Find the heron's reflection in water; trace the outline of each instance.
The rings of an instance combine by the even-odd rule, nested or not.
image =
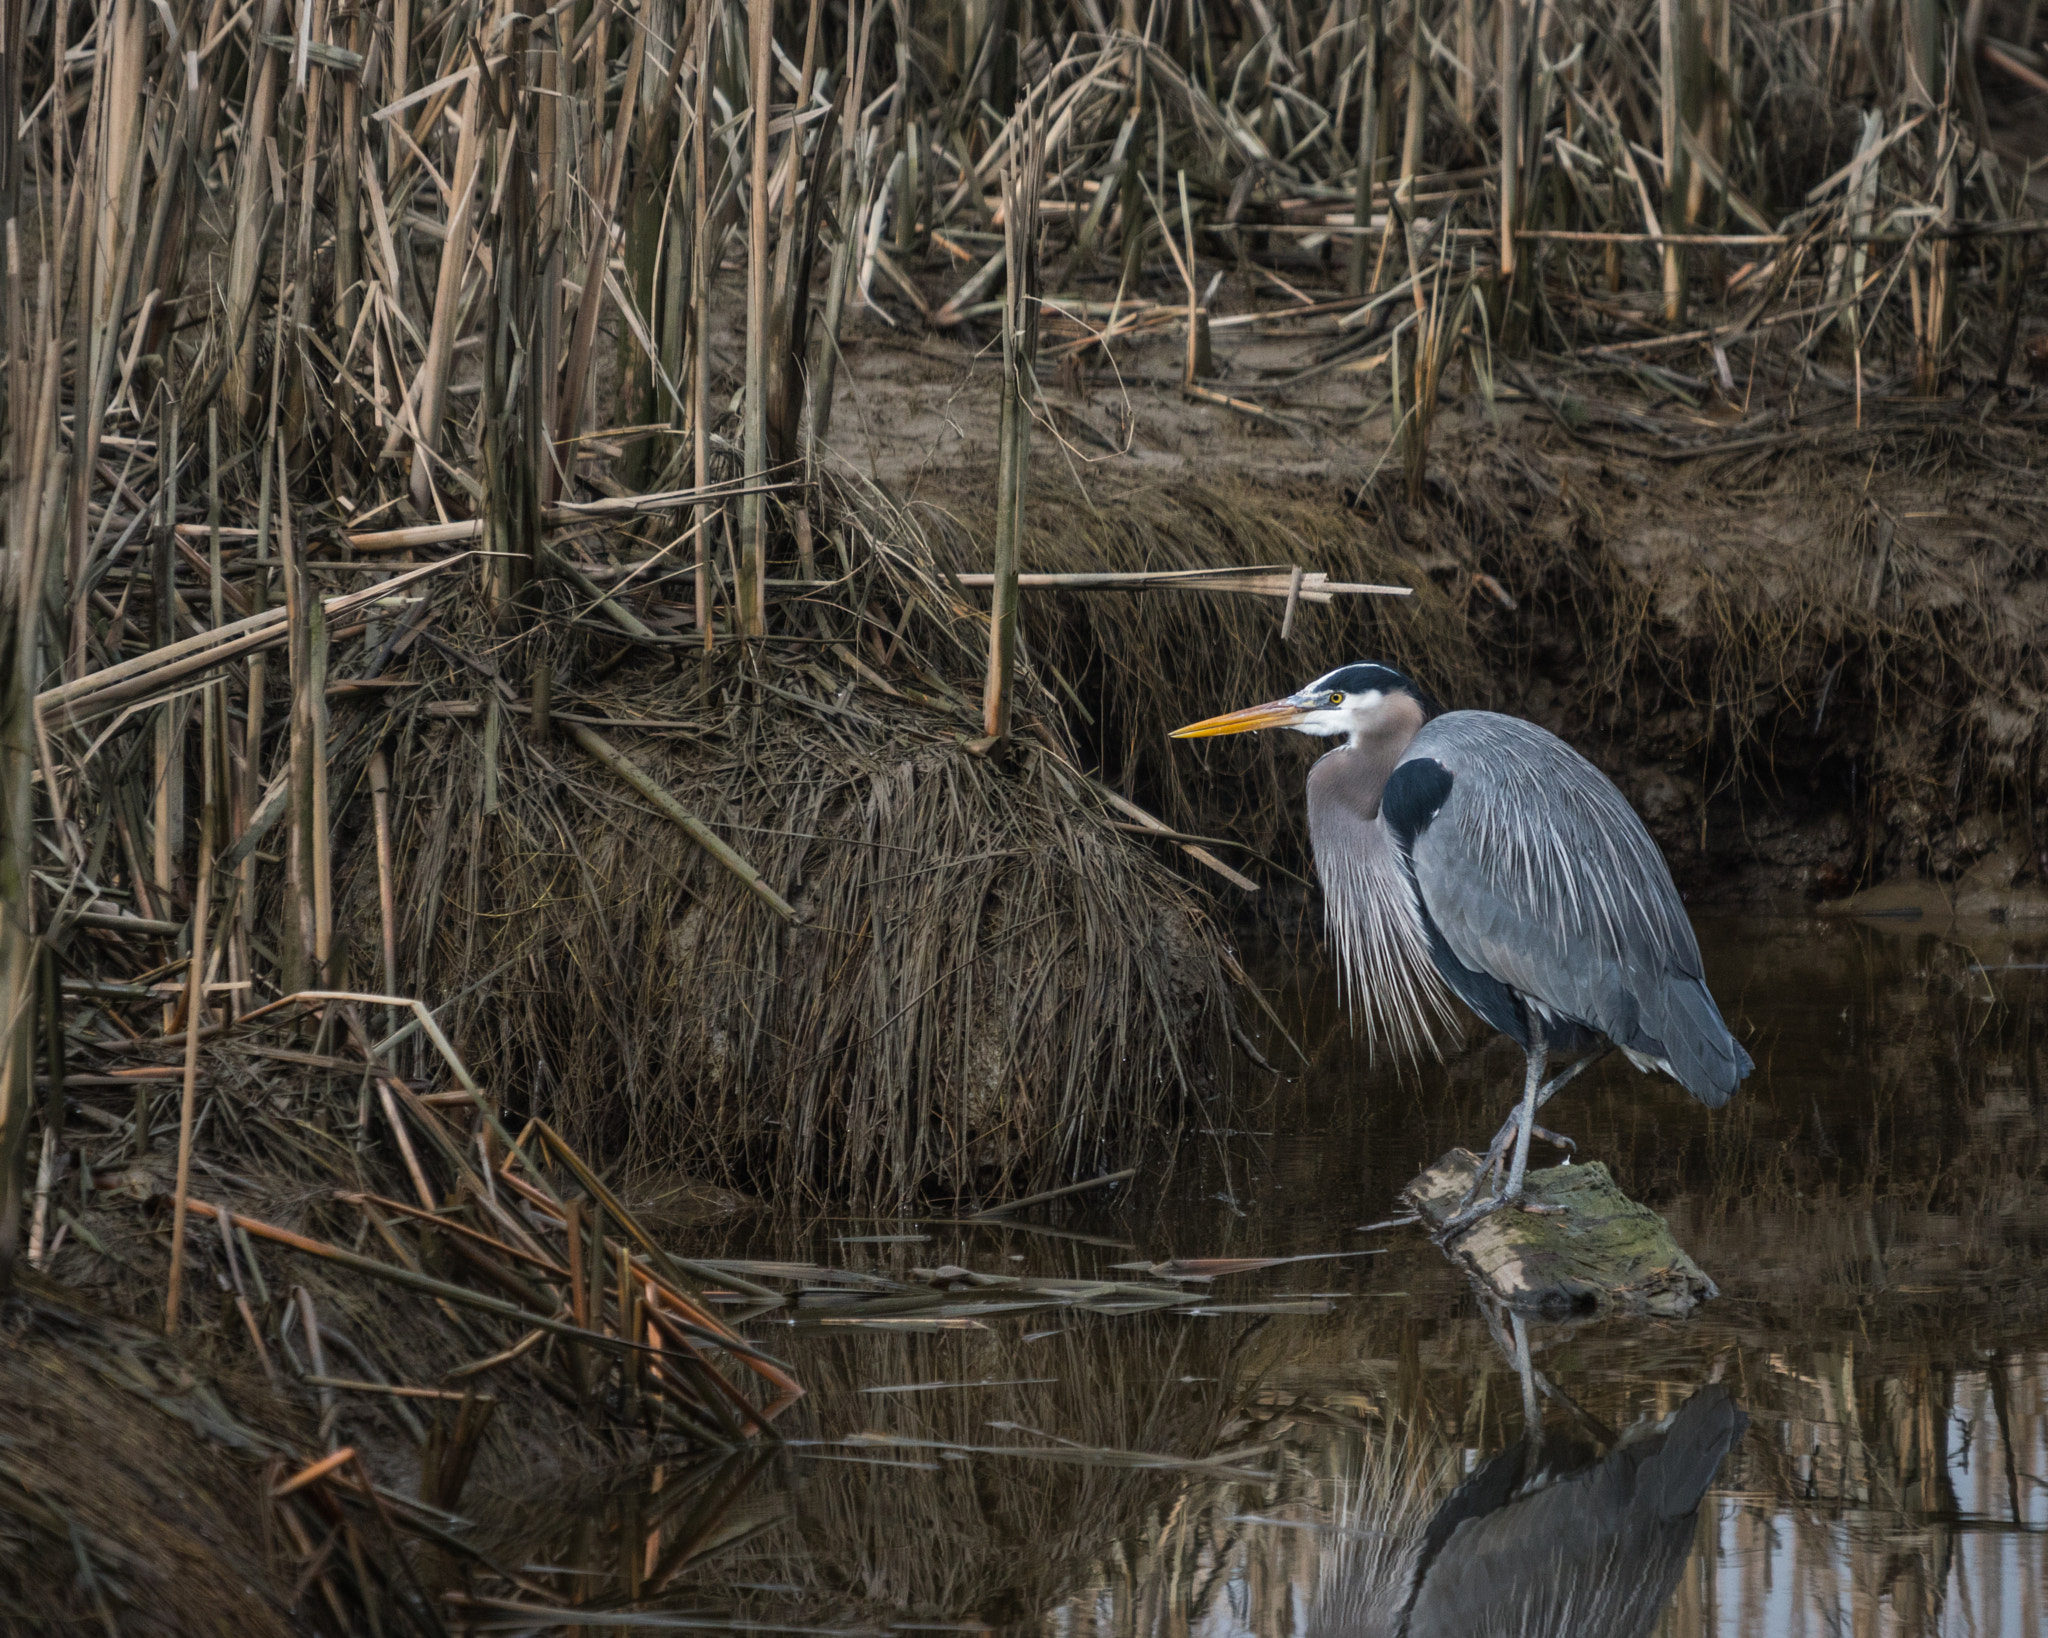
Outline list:
[[[1397,1509],[1347,1510],[1319,1567],[1310,1638],[1639,1638],[1650,1631],[1671,1599],[1694,1544],[1697,1515],[1718,1470],[1747,1427],[1747,1417],[1720,1382],[1706,1382],[1673,1412],[1613,1435],[1548,1385],[1533,1366],[1521,1316],[1495,1330],[1521,1377],[1526,1432],[1520,1441],[1480,1464],[1417,1529],[1412,1513],[1404,1526]],[[1542,1402],[1548,1394],[1569,1408],[1569,1426],[1545,1429]]]

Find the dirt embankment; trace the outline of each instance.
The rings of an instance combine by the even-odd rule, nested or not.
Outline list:
[[[1280,602],[1206,594],[1027,593],[1026,634],[1109,777],[1186,829],[1248,841],[1294,869],[1303,859],[1297,784],[1311,746],[1216,746],[1198,767],[1162,734],[1175,723],[1284,691],[1338,663],[1371,655],[1403,665],[1452,703],[1519,713],[1549,726],[1603,764],[1645,816],[1694,899],[1836,898],[1881,881],[1922,878],[2029,912],[2048,834],[2037,820],[2048,619],[2048,503],[2037,481],[2047,426],[2038,394],[1977,388],[1944,400],[1865,397],[1818,386],[1766,417],[1666,368],[1504,365],[1491,390],[1454,370],[1437,417],[1420,504],[1408,505],[1385,400],[1358,375],[1333,370],[1257,414],[1183,398],[1169,342],[1122,357],[1119,373],[1051,372],[1034,457],[1025,568],[1067,571],[1299,563],[1339,578],[1412,584],[1414,600],[1355,599],[1302,611],[1287,642]],[[955,525],[955,567],[986,567],[994,439],[985,361],[937,344],[871,337],[849,349],[840,453]],[[1249,341],[1229,364],[1251,382],[1287,352]]]

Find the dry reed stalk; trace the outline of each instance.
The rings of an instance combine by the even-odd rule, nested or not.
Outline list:
[[[769,149],[774,21],[774,0],[747,0],[751,125],[747,273],[747,320],[743,450],[744,470],[750,487],[765,482],[768,468],[767,450],[770,296],[768,213]],[[763,499],[757,493],[742,500],[739,514],[734,596],[737,631],[752,638],[766,634],[764,592],[767,515]],[[799,146],[793,129],[789,147],[792,160],[790,187],[795,188],[794,159]]]
[[[311,629],[304,606],[307,587],[295,547],[295,534],[287,507],[279,512],[277,539],[283,585],[289,696],[285,855],[287,914],[280,932],[281,982],[288,993],[304,990],[312,983],[315,937],[312,830],[314,821]],[[286,485],[284,445],[279,440],[272,445],[279,465],[280,489]]]
[[[247,421],[252,404],[255,326],[252,321],[267,237],[259,228],[270,219],[273,152],[269,146],[277,109],[282,60],[278,52],[264,49],[255,70],[255,88],[244,107],[245,133],[238,147],[238,176],[226,295],[228,345],[231,351],[227,383],[228,400],[238,419]],[[276,33],[282,0],[261,0],[260,21],[250,37],[257,41]]]
[[[583,288],[562,374],[557,414],[555,471],[558,481],[563,471],[574,466],[576,437],[582,426],[599,321],[603,312],[605,279],[610,250],[609,237],[624,172],[645,59],[646,31],[635,27],[609,155],[601,170],[593,163],[593,174],[602,176],[583,274]],[[601,39],[616,0],[598,0],[595,21]],[[602,124],[593,117],[591,135],[593,159],[602,144]],[[595,71],[602,86],[604,71],[600,55]],[[551,487],[547,499],[559,492]]]
[[[1412,596],[1413,587],[1332,582],[1324,572],[1304,572],[1298,564],[1291,570],[1234,567],[1196,570],[1061,572],[1018,572],[1015,580],[1020,589],[1052,589],[1078,591],[1178,590],[1234,593],[1284,599],[1291,603],[1329,603],[1338,595]],[[951,576],[964,588],[994,587],[998,577],[993,573],[962,571]]]
[[[205,1013],[205,988],[216,831],[218,778],[212,754],[218,739],[214,717],[214,690],[209,689],[202,747],[202,801],[197,879],[191,919],[191,951],[184,1004],[185,1046],[179,1113],[179,1131],[174,1189],[169,1272],[166,1286],[164,1331],[168,1335],[177,1332],[181,1317],[186,1222],[193,1150],[199,1047]]]
[[[37,756],[34,726],[35,688],[42,671],[42,593],[66,472],[55,446],[61,357],[46,268],[39,292],[38,334],[43,343],[40,371],[29,372],[18,236],[8,223],[9,408],[14,447],[5,562],[0,564],[0,1290],[12,1290],[20,1227],[22,1166],[33,1099],[35,970],[37,926],[32,871],[36,847],[33,781]]]
[[[646,797],[681,830],[736,877],[767,906],[786,921],[794,921],[796,914],[786,900],[764,881],[754,867],[678,804],[672,796],[630,759],[583,724],[566,723],[569,733],[586,752],[612,769]]]
[[[194,677],[289,640],[291,629],[287,610],[272,609],[101,669],[70,682],[48,687],[34,697],[34,711],[42,718],[70,728],[125,702],[162,695]],[[461,565],[466,554],[415,568],[364,591],[342,594],[322,600],[323,618],[334,623],[423,578]]]
[[[850,64],[851,90],[840,124],[839,185],[836,240],[828,277],[828,288],[811,369],[810,404],[806,441],[807,480],[816,483],[818,459],[829,438],[845,301],[860,241],[855,225],[861,220],[872,183],[872,152],[863,115],[870,40],[877,0],[869,0],[864,9],[855,1],[848,11],[847,34],[853,56]]]
[[[486,1295],[457,1284],[425,1275],[405,1265],[386,1263],[230,1210],[193,1196],[188,1209],[211,1219],[224,1219],[237,1230],[397,1286],[419,1291],[464,1308],[503,1318],[601,1350],[616,1357],[636,1350],[634,1343],[551,1318],[507,1300]]]
[[[1945,237],[1936,237],[1930,249],[1925,322],[1919,327],[1916,367],[1916,389],[1921,396],[1932,398],[1939,394],[1952,325],[1953,293],[1953,244]],[[1957,197],[1955,149],[1944,130],[1937,140],[1942,156],[1939,162],[1940,212],[1934,223],[1937,233],[1954,226]]]
[[[411,495],[422,518],[435,515],[431,462],[438,451],[456,330],[461,321],[460,296],[471,255],[471,214],[482,150],[482,88],[473,78],[464,90],[459,119],[460,132],[451,187],[447,202],[448,213],[426,355],[410,393],[415,401]],[[586,299],[595,305],[594,289]]]
[[[30,875],[34,846],[32,700],[38,666],[32,570],[34,554],[17,532],[0,573],[0,714],[0,852],[0,1005],[5,1049],[0,1058],[0,1291],[12,1291],[20,1218],[20,1181],[33,1093],[32,980],[35,930],[31,921]]]
[[[395,890],[391,849],[389,762],[382,748],[372,754],[368,771],[372,800],[376,847],[383,989],[389,994],[397,991],[397,958]],[[387,1031],[395,1026],[387,1021]]]
[[[154,714],[153,820],[152,825],[154,884],[163,903],[177,902],[185,821],[185,713],[183,701],[168,703]],[[176,640],[179,603],[174,583],[176,488],[175,414],[166,419],[159,449],[159,482],[165,516],[153,544],[151,583],[154,640],[160,649]]]
[[[1010,735],[1018,634],[1018,568],[1029,465],[1040,296],[1037,204],[1044,179],[1043,136],[1035,123],[1028,128],[1003,171],[1006,294],[1002,325],[1002,379],[990,633],[982,718],[984,737],[998,743]]]
[[[1383,0],[1365,0],[1361,19],[1366,38],[1362,54],[1356,172],[1353,190],[1353,226],[1361,230],[1351,240],[1347,290],[1354,295],[1367,294],[1369,289],[1368,265],[1371,257],[1370,228],[1373,191],[1379,156],[1379,128],[1381,120],[1381,54],[1383,46]]]
[[[1691,0],[1658,0],[1660,153],[1662,167],[1663,229],[1669,237],[1662,247],[1663,315],[1668,324],[1684,322],[1686,299],[1686,255],[1676,239],[1685,226],[1687,152],[1683,137],[1691,65],[1695,55],[1696,16]]]

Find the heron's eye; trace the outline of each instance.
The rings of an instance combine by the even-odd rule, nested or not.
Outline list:
[[[1333,707],[1339,706],[1343,703],[1345,696],[1341,691],[1332,691],[1328,700],[1329,705]]]

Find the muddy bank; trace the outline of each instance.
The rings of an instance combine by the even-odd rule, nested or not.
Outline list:
[[[506,1511],[539,1490],[565,1504],[646,1463],[756,1448],[802,1391],[785,1370],[741,1340],[700,1294],[708,1272],[664,1248],[686,1240],[680,1222],[723,1204],[703,1189],[656,1202],[660,1234],[539,1122],[513,1139],[480,1094],[426,1092],[371,1056],[363,1009],[326,1028],[290,1005],[212,1032],[193,1063],[194,1138],[182,1239],[172,1145],[183,1077],[152,1052],[102,1049],[120,1073],[79,1073],[65,1084],[70,1128],[44,1151],[21,1287],[0,1299],[0,1397],[13,1415],[0,1439],[0,1615],[40,1633],[77,1620],[124,1632],[443,1632],[443,1592],[501,1574],[470,1517]]]
[[[1065,688],[1077,734],[1115,784],[1189,831],[1235,838],[1305,875],[1299,788],[1312,744],[1168,746],[1163,734],[1179,722],[1282,693],[1339,662],[1370,655],[1403,665],[1450,704],[1504,710],[1549,726],[1605,767],[1644,816],[1695,903],[1838,898],[1879,881],[1925,879],[1998,906],[2031,915],[2042,861],[2040,738],[2048,692],[2048,577],[2039,554],[2048,508],[2029,473],[2048,451],[2048,425],[2037,406],[1889,402],[1822,402],[1777,418],[1778,426],[1689,456],[1638,431],[1642,412],[1551,370],[1525,392],[1467,393],[1441,419],[1419,505],[1384,468],[1384,424],[1360,428],[1361,410],[1333,403],[1321,428],[1280,435],[1158,390],[1119,401],[1140,430],[1133,455],[1084,463],[1056,445],[1035,462],[1025,568],[1066,571],[1281,563],[1415,586],[1413,600],[1357,599],[1300,611],[1289,642],[1280,601],[1178,593],[1026,593],[1027,642]],[[986,567],[989,483],[974,422],[957,417],[947,464],[902,469],[917,504],[946,519],[954,567]]]

